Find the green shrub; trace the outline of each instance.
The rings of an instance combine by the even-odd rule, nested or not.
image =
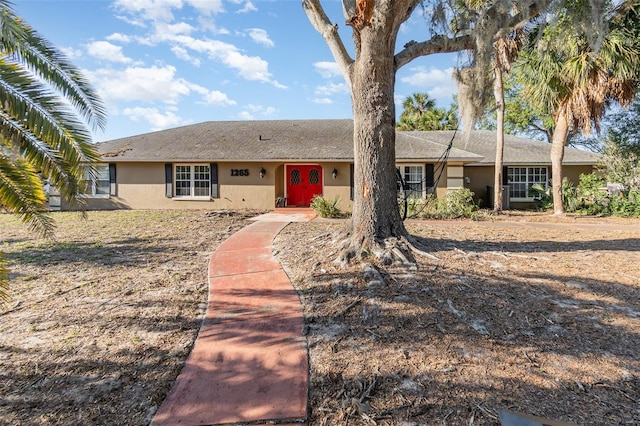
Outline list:
[[[612,196],[610,206],[611,213],[616,216],[627,217],[640,217],[640,192],[632,190],[629,191],[621,192]]]
[[[602,177],[592,173],[588,174],[581,174],[578,188],[578,196],[579,200],[578,211],[584,213],[592,215],[610,215],[610,197],[608,193],[602,189],[606,186],[606,181]]]
[[[552,185],[550,185],[545,189],[540,183],[532,185],[528,192],[534,196],[534,205],[537,210],[544,211],[553,209],[554,205],[553,200]],[[561,191],[562,195],[563,207],[566,212],[575,212],[578,208],[579,203],[578,192],[569,179],[565,177],[562,181]]]
[[[465,188],[463,189],[458,189],[447,192],[443,198],[437,200],[431,195],[421,201],[424,206],[420,217],[435,219],[447,219],[468,218],[477,219],[478,206],[474,202],[473,197],[474,193]]]
[[[314,196],[311,202],[310,207],[315,211],[318,216],[325,218],[333,218],[342,216],[342,212],[340,210],[337,206],[340,200],[337,198],[333,200],[330,200],[319,195],[318,196]]]
[[[552,189],[551,185],[546,188],[541,184],[537,183],[530,188],[529,192],[534,198],[534,206],[536,210],[543,211],[549,210],[553,208],[553,197],[551,193]]]

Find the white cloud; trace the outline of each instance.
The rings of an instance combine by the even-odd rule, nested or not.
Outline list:
[[[187,122],[173,112],[171,111],[166,111],[162,112],[155,108],[150,108],[137,107],[133,108],[125,108],[121,113],[133,121],[145,121],[149,123],[154,131],[165,129],[178,126],[178,125],[187,124]]]
[[[220,61],[227,66],[237,71],[239,75],[248,80],[267,82],[278,88],[287,88],[275,80],[273,80],[271,74],[268,70],[268,62],[257,56],[249,56],[242,54],[236,46],[217,40],[200,40],[185,36],[179,36],[173,40],[180,43],[185,47],[194,50],[197,52],[208,54],[210,58]]]
[[[236,101],[229,99],[227,95],[219,91],[214,90],[207,93],[204,97],[206,104],[214,106],[230,106],[238,104]]]
[[[94,57],[105,61],[121,63],[129,63],[132,61],[131,58],[126,57],[122,52],[122,47],[118,46],[106,41],[96,41],[88,44],[86,47],[89,54]]]
[[[453,68],[448,68],[444,70],[433,68],[428,69],[425,67],[415,67],[410,69],[410,74],[399,79],[401,82],[414,87],[420,88],[420,91],[425,91],[433,98],[441,102],[450,102],[454,94],[457,93],[457,86],[452,76]]]
[[[329,84],[321,86],[316,87],[315,92],[317,95],[321,95],[328,96],[338,94],[350,94],[349,87],[346,83],[329,83]]]
[[[84,52],[78,49],[75,49],[71,47],[62,47],[64,48],[60,48],[60,50],[67,58],[72,59],[76,59],[81,58],[84,54]]]
[[[254,120],[257,115],[264,117],[270,117],[276,114],[279,111],[273,107],[265,107],[261,105],[249,104],[245,106],[245,111],[240,112],[238,115],[239,118],[243,120]]]
[[[180,97],[188,95],[195,89],[194,85],[182,79],[175,79],[176,68],[172,66],[157,67],[159,66],[145,67],[130,67],[116,73],[111,69],[101,69],[90,74],[90,78],[102,97],[106,100],[140,101],[151,102],[158,101],[168,103],[176,103]]]
[[[323,62],[317,62],[313,64],[316,71],[324,78],[330,78],[340,76],[342,76],[340,69],[337,63],[335,62],[321,61]]]
[[[200,15],[211,16],[219,13],[224,12],[224,7],[221,0],[187,0],[185,1],[198,11]]]
[[[119,33],[114,33],[106,37],[106,40],[113,42],[127,43],[131,42],[131,37],[125,34]]]
[[[321,104],[326,105],[335,103],[329,98],[325,98],[327,97],[323,98],[316,98],[312,99],[312,102],[316,104]]]
[[[247,13],[254,12],[258,11],[258,9],[251,0],[248,0],[245,4],[243,8],[238,10],[236,13]],[[235,3],[239,3],[241,2],[237,2]]]
[[[178,58],[186,61],[191,63],[192,64],[197,67],[199,67],[201,63],[200,59],[191,57],[186,49],[183,48],[179,46],[175,46],[171,48],[171,50],[175,55]]]
[[[172,10],[175,9],[180,9],[182,6],[182,0],[115,0],[112,6],[117,12],[127,13],[131,15],[136,16],[143,20],[159,21],[168,22],[172,21],[174,17]]]
[[[270,39],[268,34],[266,30],[258,28],[252,28],[247,30],[249,37],[256,43],[264,45],[268,47],[274,47],[275,43]]]

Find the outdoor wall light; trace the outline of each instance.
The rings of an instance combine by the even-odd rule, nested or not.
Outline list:
[[[260,170],[259,175],[262,180],[264,178],[266,174],[266,171],[263,166]]]
[[[332,172],[332,176],[334,180],[335,179],[337,178],[338,172],[336,168],[334,168]]]

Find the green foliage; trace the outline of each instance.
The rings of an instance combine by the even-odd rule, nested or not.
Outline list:
[[[106,120],[105,110],[102,102],[78,69],[69,63],[66,57],[13,12],[9,2],[0,0],[0,52],[0,110],[0,206],[17,215],[39,233],[50,234],[53,230],[53,222],[47,214],[42,178],[47,179],[70,203],[75,201],[85,172],[96,174],[92,166],[99,158],[88,127],[103,128]]]
[[[314,196],[311,202],[310,207],[315,211],[318,216],[325,218],[332,218],[341,217],[343,214],[337,206],[339,203],[339,198],[332,200],[327,199],[320,195]]]
[[[0,0],[0,208],[18,216],[39,234],[48,235],[53,234],[54,223],[48,213],[42,179],[47,179],[71,204],[76,201],[81,182],[87,172],[95,175],[94,165],[99,157],[88,128],[105,128],[106,113],[102,102],[78,69],[69,63],[65,56],[12,11],[10,2]],[[8,273],[4,261],[0,258],[0,302],[5,299],[8,282]]]
[[[416,93],[411,96],[406,98],[403,104],[403,111],[401,114],[397,125],[397,129],[406,131],[417,130],[421,131],[442,130],[453,130],[458,128],[457,106],[454,102],[448,110],[441,108],[436,108],[434,99],[430,99],[427,93]]]
[[[580,174],[580,181],[577,189],[579,201],[578,211],[591,215],[610,215],[610,195],[602,188],[606,188],[606,182],[604,178],[594,173],[588,174]]]
[[[413,198],[415,199],[409,199],[409,211],[415,214],[407,217],[417,217],[433,219],[448,219],[469,218],[476,219],[479,217],[478,212],[478,208],[473,199],[474,193],[465,188],[448,191],[442,199],[436,199],[431,193],[424,199]]]
[[[551,186],[545,188],[542,184],[536,183],[530,188],[529,192],[534,198],[534,206],[537,210],[544,211],[548,210],[553,208],[553,197],[551,191],[552,190]]]
[[[553,208],[553,200],[552,187],[551,185],[546,188],[540,184],[534,184],[529,191],[534,197],[534,205],[537,210],[545,211]],[[564,210],[568,212],[575,212],[578,208],[578,189],[565,177],[562,181],[562,186],[561,188]]]
[[[592,173],[580,175],[580,182],[576,188],[567,179],[563,179],[562,192],[565,211],[570,212],[575,212],[592,215],[631,217],[640,217],[640,191],[633,189],[627,189],[613,193],[608,192],[606,186],[606,180],[600,175]],[[534,185],[530,191],[537,194],[536,207],[542,210],[547,210],[553,208],[553,202],[550,188],[546,189],[539,185]]]
[[[608,140],[605,145],[605,149],[602,157],[600,163],[604,170],[608,181],[623,184],[626,189],[640,191],[640,158],[634,149],[629,149]]]

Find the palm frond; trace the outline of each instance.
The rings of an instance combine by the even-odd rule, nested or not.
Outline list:
[[[9,212],[17,215],[35,231],[46,236],[52,236],[55,227],[54,223],[47,210],[45,193],[42,180],[29,161],[19,158],[12,158],[6,155],[0,155],[0,204]]]
[[[104,129],[106,122],[106,110],[99,97],[79,69],[72,65],[63,54],[56,49],[33,29],[16,16],[9,7],[8,2],[4,1],[0,3],[0,28],[2,32],[2,45],[3,53],[46,82],[73,106],[93,129]]]

